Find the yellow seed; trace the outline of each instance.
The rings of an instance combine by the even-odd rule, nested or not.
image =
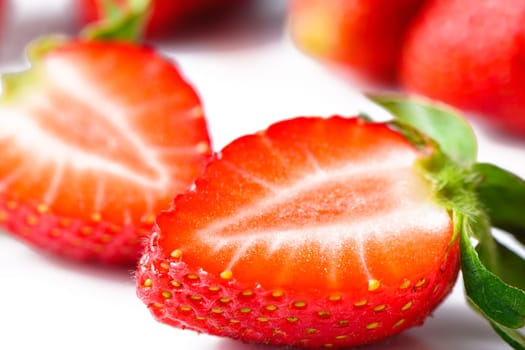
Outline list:
[[[274,329],[273,333],[274,337],[276,335],[285,335],[287,334],[283,331],[279,329]]]
[[[284,292],[281,290],[277,290],[272,292],[272,297],[276,298],[280,298],[280,297],[284,296]]]
[[[433,290],[432,293],[435,294],[438,292],[440,286],[438,285],[436,285]]]
[[[331,295],[327,298],[331,301],[340,301],[342,299],[341,295],[337,294],[333,294],[335,295]]]
[[[64,219],[60,219],[59,224],[60,226],[65,228],[70,226],[71,225],[71,221],[70,219],[62,218]]]
[[[252,296],[254,294],[252,290],[245,290],[240,293],[244,296]]]
[[[61,233],[60,229],[56,228],[53,228],[50,232],[50,236],[55,237],[57,237],[61,235]],[[0,220],[1,222],[1,218]]]
[[[198,321],[205,321],[206,319],[206,317],[201,316],[197,316],[194,318]]]
[[[113,239],[113,237],[109,235],[105,234],[103,235],[102,235],[100,239],[102,243],[108,243],[112,241]]]
[[[317,313],[319,317],[325,318],[326,317],[330,316],[330,312],[328,311],[322,310],[324,311],[320,311]]]
[[[245,313],[246,314],[251,312],[252,310],[249,308],[242,308],[239,310],[241,313]]]
[[[400,289],[406,289],[410,286],[411,282],[409,280],[405,280],[400,286]]]
[[[363,306],[367,304],[367,300],[365,299],[363,300],[361,300],[353,304],[357,307]]]
[[[192,310],[193,309],[189,306],[182,305],[184,306],[180,306],[179,310],[182,312],[188,312]]]
[[[212,307],[211,312],[215,314],[219,314],[223,313],[223,309],[219,308],[213,308]]]
[[[48,212],[49,208],[46,204],[42,203],[43,204],[39,204],[36,209],[39,214],[43,214],[47,212]]]
[[[297,308],[303,308],[308,304],[304,301],[297,301],[293,303],[293,306]]]
[[[405,319],[401,319],[395,323],[393,327],[397,327],[401,325],[405,322]]]
[[[378,312],[384,310],[386,307],[386,305],[382,304],[384,305],[379,305],[373,308],[374,311]]]
[[[190,298],[191,299],[195,301],[199,301],[202,300],[202,296],[198,295],[191,295]]]
[[[314,334],[318,332],[318,330],[314,328],[307,328],[306,331],[308,334]]]
[[[91,220],[94,222],[100,222],[102,217],[101,218],[101,214],[96,212],[91,215]]]
[[[413,304],[413,302],[411,301],[407,303],[403,306],[402,306],[401,310],[404,311],[405,311],[411,308]]]
[[[93,233],[93,229],[91,227],[85,226],[81,228],[80,231],[81,234],[87,236],[92,234]]]
[[[226,297],[222,297],[218,300],[222,303],[226,303],[224,304],[231,302],[231,299],[230,299]]]
[[[294,323],[298,321],[298,318],[296,317],[287,317],[286,320],[291,323]]]
[[[264,317],[259,317],[258,316],[257,321],[262,322],[268,322],[268,318]]]
[[[370,291],[371,292],[376,290],[379,289],[380,285],[380,281],[375,279],[372,279],[368,281],[368,291]]]
[[[149,304],[148,307],[148,308],[152,308],[161,309],[163,308],[163,305],[159,303],[151,303],[153,304]]]
[[[172,283],[170,284],[176,288],[180,288],[182,285],[183,284],[177,281],[173,280],[169,283]]]
[[[195,147],[196,152],[201,153],[207,153],[211,150],[210,149],[208,145],[207,142],[199,142]]]
[[[227,280],[231,279],[233,276],[233,274],[231,270],[226,270],[220,273],[220,278]]]
[[[346,335],[338,335],[340,336],[336,336],[335,339],[340,340],[346,339],[348,336]]]
[[[164,291],[161,293],[164,298],[167,299],[171,298],[172,296],[171,292],[167,291]]]
[[[190,280],[198,280],[199,277],[197,275],[193,274],[190,274],[186,275],[186,278]]]
[[[170,255],[173,258],[177,259],[182,257],[182,251],[180,249],[176,249],[172,251]]]
[[[417,287],[421,287],[424,283],[425,285],[426,280],[427,279],[423,278],[422,279],[418,281],[415,285]]]
[[[150,214],[143,217],[143,222],[148,225],[152,225],[155,221],[155,216],[154,214]]]
[[[169,270],[170,266],[168,262],[164,261],[159,264],[159,265],[162,269],[167,270]]]
[[[349,325],[349,321],[347,320],[341,320],[337,322],[338,325],[342,327],[348,326]]]
[[[152,287],[153,284],[151,279],[149,278],[148,278],[144,281],[143,286],[146,287]]]
[[[202,118],[204,113],[202,107],[200,106],[195,106],[189,110],[190,115],[195,118]]]
[[[273,305],[268,305],[264,308],[268,311],[273,311],[277,310],[277,306]]]
[[[26,219],[26,223],[30,226],[34,226],[38,224],[38,219],[37,217],[33,215],[28,215]]]
[[[365,327],[370,330],[372,329],[375,329],[379,327],[379,322],[374,322],[369,324]]]
[[[232,323],[240,323],[240,321],[235,319],[230,319],[229,322]]]
[[[216,286],[212,286],[207,289],[211,292],[218,292],[220,289],[220,287]]]

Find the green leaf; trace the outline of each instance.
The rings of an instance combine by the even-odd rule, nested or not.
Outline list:
[[[525,350],[525,337],[516,330],[514,329],[510,329],[506,327],[499,325],[495,323],[491,323],[492,327],[500,337],[506,341],[513,349],[520,350]]]
[[[476,188],[477,195],[490,218],[492,225],[513,234],[521,243],[525,244],[525,181],[519,177],[503,169],[491,164],[479,163],[474,166],[474,171],[479,175],[479,182]]]
[[[470,220],[460,214],[454,213],[455,230],[459,233],[461,249],[461,259],[464,284],[466,293],[469,299],[483,314],[488,319],[493,322],[505,327],[515,329],[525,326],[525,293],[524,291],[504,283],[499,277],[488,269],[480,259],[471,241],[470,237],[474,235]]]
[[[474,163],[477,157],[477,144],[475,136],[472,129],[465,119],[455,110],[445,105],[418,98],[412,98],[400,96],[384,95],[369,95],[368,98],[381,106],[391,113],[396,119],[414,127],[434,140],[439,144],[443,152],[452,159],[460,164],[468,165]]]
[[[81,37],[91,40],[122,40],[132,42],[140,42],[143,37],[145,27],[151,13],[151,0],[127,0],[127,7],[124,8],[120,6],[113,0],[105,0],[104,5],[105,15],[102,20],[87,27],[81,32]]]
[[[497,251],[495,254],[491,255],[484,254],[477,248],[483,245],[482,241],[476,248],[482,262],[487,265],[485,262],[487,258],[497,256],[497,262],[498,266],[497,273],[500,278],[506,283],[512,286],[525,290],[525,260],[513,251],[497,241],[494,240]]]

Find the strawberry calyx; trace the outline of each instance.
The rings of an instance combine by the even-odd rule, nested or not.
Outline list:
[[[88,26],[81,32],[80,36],[88,40],[120,40],[132,42],[141,42],[143,37],[147,21],[151,15],[152,4],[150,0],[127,0],[127,6],[119,6],[117,2],[112,0],[106,0],[102,2],[105,14],[101,20]]]
[[[454,222],[454,236],[460,240],[461,266],[467,300],[472,308],[486,318],[499,336],[515,349],[525,350],[525,336],[520,331],[525,325],[525,259],[516,251],[525,247],[525,221],[522,216],[525,211],[525,181],[516,175],[494,165],[475,162],[476,142],[471,129],[458,113],[448,108],[441,108],[427,100],[407,99],[397,96],[371,96],[372,99],[392,113],[395,120],[417,128],[434,139],[441,149],[435,156],[421,161],[423,172],[434,183],[439,203],[449,210]],[[500,229],[514,237],[519,247],[507,247],[494,238],[492,227]],[[417,141],[424,137],[414,138],[413,135],[410,139]]]

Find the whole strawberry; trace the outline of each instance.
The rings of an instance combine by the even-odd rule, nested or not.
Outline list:
[[[109,38],[110,31],[99,29],[107,41],[91,38],[62,39],[56,38],[40,39],[32,45],[30,52],[31,67],[27,71],[3,76],[3,94],[0,101],[0,142],[1,146],[0,183],[0,224],[17,237],[34,245],[74,259],[119,263],[135,263],[142,249],[143,236],[149,234],[155,215],[170,202],[173,194],[184,191],[202,170],[211,149],[201,103],[193,88],[187,83],[173,63],[150,48]]]
[[[525,135],[525,89],[523,83],[525,76],[524,54],[525,46],[525,29],[523,25],[525,18],[525,0],[498,1],[490,0],[449,0],[447,1],[429,1],[420,13],[411,28],[404,46],[400,71],[400,78],[407,89],[441,100],[467,110],[476,112],[484,116],[497,128],[521,135]]]
[[[147,37],[160,37],[165,36],[188,25],[192,22],[200,18],[204,18],[219,13],[226,13],[247,0],[151,0],[152,7],[150,16],[147,22],[146,33]],[[115,16],[119,16],[122,11],[128,11],[133,5],[134,0],[81,0],[79,7],[80,21],[85,24],[97,21],[110,19]]]
[[[488,314],[495,326],[522,327],[525,306],[525,293],[506,285],[483,265],[470,240],[475,235],[482,244],[493,245],[482,201],[518,203],[525,198],[525,182],[493,166],[475,164],[475,143],[469,127],[452,113],[429,105],[394,99],[377,99],[405,122],[375,123],[362,118],[321,117],[302,117],[279,122],[256,134],[240,137],[217,154],[189,191],[176,197],[170,208],[159,216],[148,246],[137,270],[137,293],[157,320],[173,326],[249,342],[316,348],[338,348],[372,343],[422,323],[447,295],[455,283],[461,260],[466,288],[472,303]],[[511,199],[490,193],[492,181],[511,178],[521,192]],[[507,317],[518,314],[513,325]],[[436,122],[445,123],[438,129],[433,127]],[[509,299],[501,303],[502,295],[510,295]]]
[[[399,0],[393,1],[371,0],[291,0],[289,8],[289,27],[292,38],[298,47],[306,52],[319,58],[339,63],[352,68],[363,75],[384,82],[392,82],[396,75],[401,43],[412,19],[416,14],[425,0]]]

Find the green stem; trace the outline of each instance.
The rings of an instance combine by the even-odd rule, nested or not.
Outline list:
[[[152,0],[127,0],[127,6],[118,5],[118,2],[114,0],[104,0],[104,15],[102,20],[86,27],[80,34],[81,37],[90,40],[117,40],[133,42],[138,42],[142,41],[146,25],[150,17],[152,4]]]

